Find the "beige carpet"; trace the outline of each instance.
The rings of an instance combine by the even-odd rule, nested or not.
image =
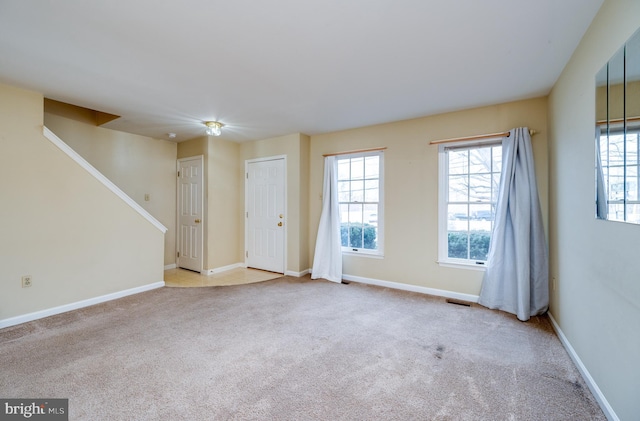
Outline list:
[[[347,285],[287,277],[250,285],[204,288],[164,288],[0,331],[0,397],[57,397],[70,399],[70,420],[600,420],[605,418],[551,328],[547,317],[537,317],[524,324],[511,315],[476,306],[466,307],[446,303],[444,299],[352,283]]]

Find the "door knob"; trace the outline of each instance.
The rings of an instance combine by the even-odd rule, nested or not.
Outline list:
[[[281,222],[279,222],[278,225],[280,227],[284,224]]]
[[[199,219],[195,219],[195,223],[199,223],[202,221]]]

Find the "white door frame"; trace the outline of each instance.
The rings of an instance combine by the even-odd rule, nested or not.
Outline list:
[[[180,247],[180,178],[177,173],[180,169],[180,163],[183,161],[192,160],[198,158],[200,159],[202,171],[201,172],[201,184],[200,182],[201,189],[200,193],[201,197],[201,207],[200,212],[202,216],[202,221],[200,225],[201,226],[202,234],[200,240],[200,248],[202,255],[199,273],[203,273],[204,267],[204,238],[206,230],[204,229],[206,222],[205,206],[204,187],[205,180],[204,177],[205,172],[204,165],[204,155],[198,155],[194,156],[177,159],[176,164],[176,251],[178,251]],[[179,268],[179,259],[176,252],[175,261],[176,268]]]
[[[287,155],[277,155],[275,156],[265,157],[245,160],[245,202],[244,217],[245,245],[244,266],[248,268],[248,248],[249,244],[248,209],[249,192],[248,179],[248,166],[252,163],[279,160],[283,160],[284,180],[284,216],[283,261],[283,274],[286,274],[287,270],[288,230],[288,211],[287,192],[288,188],[287,177]]]

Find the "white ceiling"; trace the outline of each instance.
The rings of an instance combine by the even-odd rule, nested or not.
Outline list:
[[[72,0],[0,0],[0,82],[35,90],[52,99],[122,116],[106,126],[114,129],[165,139],[168,132],[176,132],[178,142],[204,134],[203,120],[219,120],[225,124],[222,137],[234,141],[254,140],[300,132],[310,135],[547,95],[604,0],[209,0],[122,0],[100,1]]]

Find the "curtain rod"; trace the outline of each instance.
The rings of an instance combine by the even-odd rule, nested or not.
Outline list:
[[[619,118],[607,120],[599,120],[595,123],[598,125],[603,125],[607,123],[607,122],[612,123],[621,123],[625,121],[625,120],[631,122],[640,121],[640,116],[635,116],[637,117],[627,117],[626,119],[622,118]]]
[[[379,148],[362,149],[349,151],[339,152],[333,153],[323,154],[323,157],[333,156],[349,154],[358,153],[370,152],[377,151],[385,150],[388,148],[386,147],[377,147]]]
[[[507,132],[494,133],[490,134],[479,135],[463,137],[454,138],[446,139],[431,141],[430,144],[435,144],[450,143],[466,141],[486,139],[490,138],[507,137],[511,134],[508,130]],[[529,132],[531,136],[532,136],[538,132],[536,130],[530,129]]]

